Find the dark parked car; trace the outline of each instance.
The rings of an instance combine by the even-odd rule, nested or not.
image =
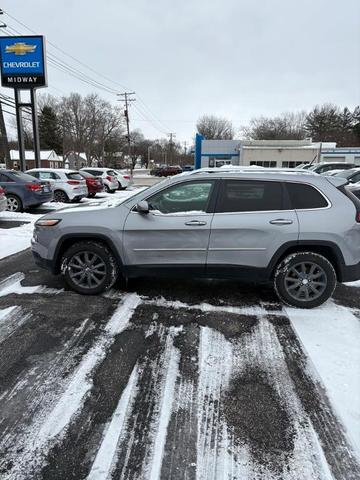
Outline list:
[[[166,166],[168,167],[164,167],[158,172],[157,176],[164,177],[176,175],[182,173],[182,169],[180,167],[176,166]]]
[[[338,176],[347,179],[349,183],[354,184],[360,182],[360,167],[356,168],[354,168],[342,171],[337,173],[336,176]]]
[[[30,207],[38,206],[43,203],[51,201],[53,198],[53,192],[48,182],[42,182],[32,176],[20,171],[1,169],[0,172],[0,186],[4,189],[7,200],[7,210],[19,212]]]
[[[348,190],[354,195],[358,198],[360,199],[360,183],[355,183],[357,184],[352,184],[348,186],[347,187]]]
[[[351,169],[355,167],[355,164],[351,163],[341,162],[319,162],[321,163],[314,164],[307,169],[310,171],[312,171],[319,174],[323,174],[326,172],[337,169],[343,169],[341,170]]]
[[[98,193],[104,191],[104,185],[101,177],[95,176],[85,171],[79,171],[78,173],[86,180],[86,184],[88,189],[88,197],[93,197]]]

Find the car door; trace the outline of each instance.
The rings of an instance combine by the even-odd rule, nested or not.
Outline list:
[[[211,208],[215,188],[216,180],[206,180],[202,181],[186,181],[167,187],[145,199],[149,202],[150,211],[146,214],[137,212],[135,207],[130,211],[124,226],[123,240],[125,263],[130,266],[135,266],[172,268],[189,266],[204,271],[210,232],[210,228],[213,215]]]
[[[222,181],[212,223],[207,262],[207,269],[209,273],[213,274],[223,270],[226,275],[230,274],[233,268],[235,274],[241,273],[241,267],[267,268],[275,252],[287,242],[298,240],[299,230],[298,218],[295,211],[286,209],[287,205],[284,188],[281,182],[266,180],[253,180],[229,179]]]

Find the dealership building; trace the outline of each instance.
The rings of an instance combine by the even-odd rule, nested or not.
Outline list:
[[[197,133],[196,137],[195,154],[195,168],[214,167],[219,167],[227,164],[243,166],[250,166],[254,165],[275,168],[292,168],[305,163],[323,161],[330,161],[354,163],[360,166],[360,148],[337,148],[335,142],[326,142],[320,143],[312,142],[311,139],[299,140],[254,140],[250,141],[236,140],[207,140]]]

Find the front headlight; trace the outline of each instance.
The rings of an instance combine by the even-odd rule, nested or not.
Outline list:
[[[57,225],[61,220],[62,219],[40,219],[35,223],[35,227],[49,227]]]

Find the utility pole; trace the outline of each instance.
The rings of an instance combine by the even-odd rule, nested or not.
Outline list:
[[[125,98],[121,101],[124,101],[125,105],[124,114],[126,120],[127,132],[128,154],[131,163],[130,167],[132,173],[133,167],[131,155],[131,140],[130,135],[129,118],[128,103],[136,101],[135,98],[131,98],[132,95],[135,95],[135,92],[125,92],[117,95]]]
[[[1,155],[5,160],[6,168],[11,168],[11,162],[10,153],[7,135],[6,127],[3,114],[2,105],[1,100],[0,103],[0,149]]]
[[[173,149],[173,137],[177,136],[176,135],[175,133],[171,132],[167,134],[170,137],[169,142],[169,164],[172,165],[173,163],[173,157],[172,153]]]

